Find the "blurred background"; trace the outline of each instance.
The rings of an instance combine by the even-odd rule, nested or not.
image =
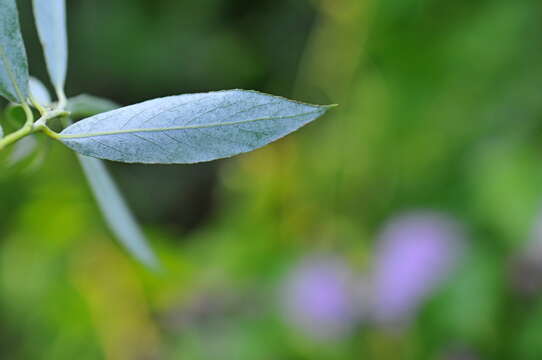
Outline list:
[[[125,105],[160,96],[234,88],[252,89],[318,104],[339,103],[339,107],[295,134],[255,152],[227,160],[184,166],[109,165],[163,264],[165,271],[156,274],[139,265],[118,245],[106,227],[73,154],[61,145],[37,137],[39,154],[19,152],[17,165],[4,155],[0,167],[0,359],[185,359],[264,360],[435,359],[439,360],[542,359],[542,41],[542,2],[534,0],[259,0],[77,0],[68,1],[70,56],[68,95],[85,92],[110,98]],[[32,74],[45,81],[47,77],[32,18],[29,0],[18,1]]]

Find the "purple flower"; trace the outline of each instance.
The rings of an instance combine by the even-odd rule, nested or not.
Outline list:
[[[403,323],[413,316],[419,306],[446,277],[455,265],[464,239],[464,235],[461,228],[456,222],[445,215],[432,212],[423,211],[406,214],[393,219],[385,226],[378,239],[373,278],[373,316],[375,321],[381,324],[392,324]]]
[[[317,340],[331,340],[340,338],[347,335],[353,328],[358,318],[357,303],[355,299],[355,292],[352,281],[352,272],[341,258],[335,256],[322,254],[308,257],[296,264],[287,276],[282,288],[281,301],[284,318],[289,325],[307,336]]]

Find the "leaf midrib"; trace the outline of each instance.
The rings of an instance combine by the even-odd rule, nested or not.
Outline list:
[[[259,118],[239,121],[228,122],[196,125],[159,128],[133,129],[118,130],[114,131],[102,132],[83,134],[59,134],[59,139],[70,139],[87,138],[101,136],[119,135],[124,134],[147,132],[159,132],[181,130],[195,129],[216,127],[237,125],[254,122],[269,120],[278,120],[289,119],[313,114],[318,113],[323,111],[323,109],[319,109],[314,111],[298,114],[286,116],[270,117]]]

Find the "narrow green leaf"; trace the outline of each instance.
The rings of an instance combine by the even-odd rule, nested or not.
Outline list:
[[[30,78],[29,87],[31,96],[42,106],[46,106],[51,104],[52,100],[48,90],[45,86],[40,80],[36,78],[31,76]]]
[[[66,19],[65,0],[33,0],[34,15],[39,37],[43,47],[48,71],[52,82],[56,90],[63,92],[67,69],[67,46]]]
[[[78,157],[93,193],[106,221],[113,232],[119,240],[131,253],[137,259],[149,267],[157,269],[158,262],[154,254],[150,248],[143,233],[134,218],[113,180],[107,170],[102,161],[84,156],[78,154]]]
[[[294,131],[325,113],[329,107],[305,104],[283,98],[246,90],[231,90],[215,92],[174,96],[156,99],[104,113],[85,119],[68,127],[61,133],[60,140],[69,147],[82,154],[89,156],[124,162],[157,163],[195,163],[233,156],[259,148]]]
[[[71,117],[78,119],[87,117],[91,116],[116,109],[120,107],[119,105],[110,100],[86,94],[83,94],[70,98],[68,102],[67,109],[71,113]]]
[[[29,79],[26,53],[20,29],[18,13],[15,0],[0,0],[0,95],[12,102],[19,103],[24,103],[28,96],[28,83]]]

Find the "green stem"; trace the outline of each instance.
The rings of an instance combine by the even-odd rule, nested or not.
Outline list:
[[[55,110],[50,112],[45,112],[34,124],[34,118],[32,112],[27,104],[22,104],[27,118],[25,125],[18,130],[8,135],[0,140],[0,151],[8,145],[13,143],[30,134],[38,132],[43,132],[50,137],[56,139],[60,138],[59,134],[47,127],[47,121],[59,117],[69,116],[70,113],[62,109]]]
[[[40,115],[40,116],[44,116],[46,114],[47,110],[40,104],[39,103],[31,94],[29,97],[29,98],[33,106],[39,111]]]
[[[34,123],[32,132],[36,132],[41,131],[50,137],[56,139],[60,138],[59,134],[50,129],[47,125],[47,121],[59,117],[66,117],[70,115],[70,113],[60,108],[60,109],[55,110],[47,113],[39,119]]]
[[[57,108],[64,110],[67,104],[67,98],[62,88],[56,88],[55,91],[57,95],[58,100],[58,104]]]
[[[26,121],[24,125],[18,130],[6,136],[0,140],[0,150],[4,149],[7,145],[11,144],[28,135],[33,132],[33,125],[34,117],[31,110],[27,104],[23,102],[22,106],[24,110],[26,117]]]

